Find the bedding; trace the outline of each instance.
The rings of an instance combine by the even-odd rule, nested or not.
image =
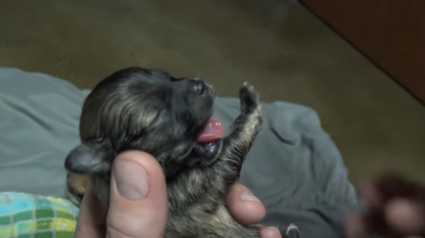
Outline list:
[[[330,136],[321,128],[320,119],[317,113],[310,108],[300,105],[284,102],[263,103],[264,124],[242,168],[240,182],[249,188],[260,198],[267,208],[267,215],[262,223],[283,228],[293,223],[299,227],[302,237],[330,238],[343,236],[343,215],[349,210],[357,208],[356,192],[347,177],[347,171],[340,154]],[[79,143],[78,129],[81,107],[90,90],[81,90],[65,80],[44,74],[24,71],[12,68],[0,68],[0,192],[17,192],[65,198],[65,180],[66,172],[63,166],[67,153]],[[215,117],[221,120],[227,129],[239,112],[239,100],[235,98],[217,98],[215,105]]]
[[[0,195],[0,238],[73,238],[76,227],[79,210],[75,205],[68,200],[54,197],[15,192],[2,192]]]

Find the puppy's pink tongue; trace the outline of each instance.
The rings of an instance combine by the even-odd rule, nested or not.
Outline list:
[[[198,139],[198,142],[205,143],[213,141],[224,137],[225,133],[225,128],[223,124],[217,119],[211,117],[208,122],[204,130]]]

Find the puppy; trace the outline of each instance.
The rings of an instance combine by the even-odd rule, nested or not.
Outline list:
[[[166,178],[169,208],[169,215],[165,238],[260,238],[259,229],[242,226],[232,218],[225,206],[225,197],[231,185],[237,181],[244,160],[257,134],[260,130],[262,120],[259,96],[250,85],[244,84],[240,90],[241,112],[234,123],[231,133],[224,138],[224,127],[212,117],[215,94],[213,88],[204,82],[195,78],[174,78],[166,72],[134,67],[118,71],[100,82],[85,100],[80,123],[81,144],[71,151],[65,160],[65,167],[69,171],[68,182],[68,189],[77,204],[83,195],[89,176],[95,193],[99,198],[106,211],[109,201],[110,175],[112,162],[118,154],[127,150],[141,150],[153,155],[162,166]]]

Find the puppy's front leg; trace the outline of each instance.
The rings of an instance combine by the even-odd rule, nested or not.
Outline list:
[[[223,156],[227,162],[231,165],[234,172],[232,180],[236,180],[239,174],[243,161],[251,147],[254,140],[261,128],[262,122],[261,107],[258,93],[254,91],[254,87],[246,83],[240,89],[241,113],[235,120],[231,134],[224,139],[224,147]]]

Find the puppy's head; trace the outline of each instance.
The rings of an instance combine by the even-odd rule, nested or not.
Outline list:
[[[219,130],[204,136],[203,132],[210,127],[217,127],[211,118],[214,99],[214,92],[212,88],[201,80],[189,78],[175,78],[165,72],[136,68],[130,68],[116,72],[102,81],[90,94],[85,101],[80,121],[80,135],[82,143],[69,153],[64,166],[70,171],[79,174],[100,174],[109,172],[114,158],[118,154],[127,150],[142,150],[156,157],[162,166],[167,177],[171,176],[186,168],[196,166],[208,166],[217,156],[221,143],[218,135],[225,134]]]

